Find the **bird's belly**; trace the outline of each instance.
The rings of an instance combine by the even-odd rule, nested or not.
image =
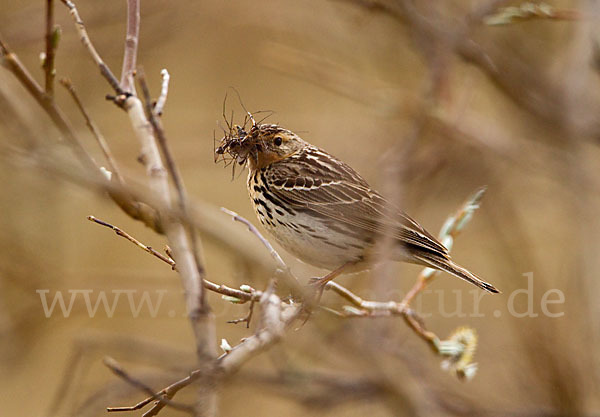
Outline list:
[[[324,223],[318,220],[309,214],[296,211],[292,214],[285,213],[281,215],[273,210],[270,215],[263,215],[264,208],[255,206],[255,210],[258,218],[270,235],[287,251],[303,262],[318,267],[330,270],[335,269],[349,262],[359,262],[364,258],[365,254],[364,244],[355,239],[330,228]]]

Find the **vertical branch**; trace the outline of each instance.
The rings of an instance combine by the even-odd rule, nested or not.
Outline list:
[[[215,356],[214,348],[216,344],[214,320],[206,304],[202,302],[203,287],[202,282],[204,270],[198,255],[193,250],[200,244],[195,241],[193,232],[188,236],[184,225],[187,220],[178,220],[171,215],[172,201],[167,173],[156,141],[161,143],[169,169],[177,189],[180,207],[185,207],[185,195],[182,182],[169,151],[164,151],[166,147],[164,134],[152,110],[146,116],[143,103],[135,92],[132,79],[135,70],[139,29],[139,0],[128,0],[127,35],[125,46],[122,84],[118,82],[108,67],[104,63],[94,47],[74,4],[68,0],[61,0],[69,9],[83,44],[99,67],[103,76],[107,79],[118,95],[115,102],[127,112],[135,134],[141,145],[141,154],[140,159],[146,169],[150,188],[162,207],[159,214],[175,260],[185,294],[185,301],[195,338],[198,359],[202,370],[202,378],[196,412],[200,416],[214,416],[216,412],[216,393],[211,382],[213,377],[210,367]],[[142,73],[140,77],[146,98],[149,99],[149,93]]]
[[[55,31],[54,24],[54,0],[47,0],[46,7],[46,30],[45,41],[46,45],[44,61],[43,62],[43,66],[45,73],[45,92],[49,97],[53,97],[54,93],[54,81],[55,75],[54,62],[55,52],[58,41],[58,30]]]
[[[158,110],[162,110],[166,99],[167,90],[164,85],[168,85],[169,78],[167,70],[164,70],[163,76],[165,80],[161,89],[161,108],[153,107],[149,90],[145,78],[145,74],[141,70],[138,78],[141,86],[146,108],[146,113],[153,130],[164,159],[167,170],[175,186],[178,198],[178,205],[185,217],[189,216],[187,193],[183,181],[173,157],[160,121],[158,117]],[[203,263],[200,258],[201,248],[194,232],[187,221],[186,228],[189,234],[195,261],[202,280],[205,273]],[[205,301],[205,295],[200,280],[198,284],[200,292],[200,312],[208,312],[209,308]],[[167,74],[165,78],[164,73]]]
[[[133,80],[133,76],[136,66],[137,56],[137,52],[139,41],[140,15],[140,0],[127,0],[127,29],[125,42],[123,62],[120,85],[122,90],[129,93],[135,93]]]
[[[216,336],[214,318],[206,299],[206,292],[202,284],[205,278],[205,270],[202,255],[201,243],[197,237],[195,231],[188,221],[184,220],[167,227],[167,237],[171,227],[177,228],[180,235],[180,240],[172,242],[179,244],[179,254],[174,254],[178,267],[184,262],[182,267],[186,268],[187,282],[186,293],[189,292],[188,305],[191,320],[196,339],[197,355],[203,368],[207,368],[207,364],[215,357],[214,347],[216,343]],[[189,218],[186,189],[170,149],[160,121],[157,117],[146,81],[144,72],[140,70],[137,75],[145,102],[147,116],[165,161],[166,168],[174,183],[178,199],[178,205],[183,214],[185,219]],[[198,407],[199,414],[206,415],[213,415],[216,411],[216,397],[211,379],[210,369],[206,369],[205,377],[201,380]],[[187,230],[188,239],[183,239]]]
[[[155,137],[161,137],[158,142],[166,141],[164,134],[151,111],[147,116],[144,112],[143,104],[137,96],[129,96],[123,106],[130,116],[137,135],[141,142],[143,151],[143,158],[149,178],[151,187],[167,209],[160,212],[165,222],[165,231],[173,252],[173,257],[177,264],[185,294],[186,304],[196,343],[197,354],[201,367],[205,372],[201,381],[197,409],[197,416],[213,416],[216,412],[216,396],[210,380],[210,371],[208,367],[215,355],[214,348],[216,341],[214,319],[203,299],[202,277],[204,269],[195,250],[193,233],[188,237],[183,223],[169,216],[168,211],[172,206],[167,172],[162,161]],[[171,174],[175,173],[174,182],[178,185],[179,205],[185,208],[185,196],[182,183],[169,152],[168,169]],[[138,77],[146,100],[151,101],[143,72],[139,71]],[[154,119],[154,124],[150,121]]]

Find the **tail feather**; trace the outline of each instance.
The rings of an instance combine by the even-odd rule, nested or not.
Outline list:
[[[500,291],[492,285],[482,280],[474,274],[462,267],[458,265],[448,258],[444,258],[440,256],[425,254],[415,254],[413,255],[425,265],[434,269],[444,271],[464,280],[486,291],[493,293],[500,293]]]

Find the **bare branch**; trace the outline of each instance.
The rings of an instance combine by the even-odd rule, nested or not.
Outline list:
[[[108,163],[110,170],[116,177],[121,184],[124,184],[124,181],[116,162],[104,137],[97,126],[91,118],[80,99],[72,83],[69,79],[63,78],[59,81],[68,91],[82,114],[88,127],[99,145]]]
[[[48,115],[52,120],[60,132],[71,145],[76,155],[84,166],[90,170],[90,174],[95,175],[99,175],[99,171],[95,162],[83,146],[77,135],[75,133],[66,117],[32,76],[21,62],[16,54],[11,51],[0,36],[0,63],[13,74]]]
[[[119,82],[110,69],[104,62],[96,50],[92,43],[82,20],[74,3],[69,0],[61,0],[69,10],[75,24],[76,29],[83,45],[88,51],[93,60],[99,68],[102,75],[118,95],[127,95],[127,92],[122,89]]]
[[[249,309],[247,315],[244,317],[237,319],[227,321],[227,323],[234,324],[236,324],[244,322],[246,323],[246,328],[250,328],[250,323],[252,318],[254,309],[255,301],[253,298],[250,303]]]
[[[204,279],[203,284],[207,289],[225,296],[237,299],[241,303],[258,301],[263,292],[255,290],[248,286],[242,287],[245,289],[236,289],[221,284],[217,284]],[[98,219],[93,216],[88,216],[87,219],[98,224],[106,227],[114,231],[117,235],[126,239],[138,247],[154,256],[169,265],[173,270],[177,270],[177,266],[175,261],[169,257],[164,255],[152,248],[144,244],[120,228],[102,220]]]
[[[161,88],[161,92],[159,97],[157,100],[153,110],[157,116],[162,116],[163,111],[166,103],[168,92],[170,77],[170,75],[167,69],[162,69],[161,72],[162,81]]]
[[[167,141],[164,131],[153,110],[149,91],[143,71],[140,71],[138,77],[141,86],[145,101],[147,116],[152,127],[154,135],[159,145],[165,160],[167,169],[173,181],[178,197],[178,205],[187,218],[187,195],[184,184],[169,147]],[[195,268],[196,272],[190,273],[189,277],[193,282],[189,282],[191,294],[196,300],[191,311],[195,311],[195,314],[201,314],[208,309],[202,289],[201,281],[205,272],[203,264],[200,259],[199,251],[201,250],[199,243],[194,232],[187,221],[184,225],[187,230],[190,238],[191,246],[189,253],[193,258],[189,260],[190,264]]]
[[[227,375],[234,373],[242,366],[257,355],[279,341],[288,327],[297,319],[302,312],[301,306],[292,304],[283,303],[280,298],[271,291],[265,291],[261,297],[260,304],[263,310],[263,327],[256,332],[253,336],[247,338],[241,343],[225,354],[218,358],[218,363],[219,369]]]
[[[222,207],[221,210],[231,216],[233,220],[244,224],[252,234],[256,236],[267,250],[275,262],[282,278],[284,278],[291,289],[296,295],[300,295],[301,299],[307,299],[306,289],[302,287],[300,283],[278,253],[273,247],[267,239],[263,237],[259,230],[249,221],[235,212]]]
[[[128,114],[133,128],[142,148],[140,160],[146,168],[150,188],[160,201],[164,209],[159,211],[166,235],[173,250],[173,254],[185,293],[186,304],[190,320],[195,336],[198,359],[202,364],[214,356],[215,338],[214,319],[204,298],[202,275],[204,270],[199,253],[200,244],[196,239],[195,233],[188,227],[190,234],[188,238],[184,225],[188,222],[184,187],[166,144],[166,139],[151,110],[145,115],[142,101],[132,92],[123,90],[110,70],[104,63],[92,44],[74,4],[68,0],[61,0],[69,9],[74,20],[83,44],[119,96],[115,100]],[[135,41],[126,43],[124,63],[125,79],[135,63],[137,50],[137,33],[139,29],[139,3],[132,0],[128,4],[128,12],[132,13],[128,18],[128,40]],[[179,197],[179,206],[184,215],[184,222],[177,221],[169,214],[173,206],[168,181],[168,177],[155,138],[161,143],[169,172],[173,178]],[[210,416],[216,412],[216,398],[211,387],[205,384],[205,389],[200,396],[197,409],[198,414]],[[149,93],[142,73],[141,80],[145,98],[149,101]]]
[[[352,318],[361,317],[402,316],[409,327],[422,339],[426,342],[436,354],[446,357],[450,357],[448,367],[460,378],[470,378],[475,375],[476,365],[471,363],[477,340],[474,330],[467,328],[460,328],[446,341],[441,341],[435,333],[427,330],[423,321],[414,310],[409,307],[410,303],[426,286],[429,281],[439,272],[430,268],[424,268],[419,275],[415,284],[401,302],[389,301],[384,302],[364,300],[353,292],[337,283],[331,281],[326,284],[325,289],[330,290],[351,303],[353,306],[346,306],[342,312],[325,307],[324,310],[334,314],[339,317]],[[470,196],[454,215],[450,215],[440,230],[440,240],[450,250],[454,239],[469,221],[479,205],[486,188],[482,187]],[[455,336],[460,333],[461,337]]]
[[[263,237],[259,230],[249,221],[235,212],[223,207],[222,206],[221,210],[231,216],[234,221],[237,221],[247,226],[249,231],[256,236],[267,249],[279,267],[280,268],[285,271],[289,270],[289,267],[285,263],[278,253],[273,247],[267,239]]]
[[[147,252],[156,257],[162,261],[170,265],[174,269],[177,267],[174,261],[152,248],[148,246],[143,244],[125,232],[121,229],[111,224],[96,218],[90,215],[87,219],[98,224],[109,228],[113,230],[117,235],[122,237],[128,240],[143,250]]]
[[[194,408],[191,406],[174,402],[169,399],[164,397],[159,394],[155,394],[153,390],[141,381],[129,375],[116,360],[110,357],[105,357],[103,361],[104,365],[108,367],[111,371],[131,385],[150,395],[151,398],[172,408],[194,414]],[[106,411],[121,411],[114,408],[110,408]]]
[[[137,55],[137,51],[139,43],[140,13],[140,0],[127,0],[127,30],[125,42],[123,62],[120,85],[121,89],[125,92],[135,94],[135,87],[133,81],[133,77],[136,67]]]
[[[55,70],[54,66],[55,52],[57,48],[60,34],[60,29],[54,26],[54,0],[47,0],[46,5],[46,18],[45,51],[43,63],[43,67],[45,74],[45,92],[49,97],[53,97],[54,93],[54,86]]]
[[[111,407],[107,408],[107,412],[134,411],[142,408],[154,401],[159,395],[161,399],[171,400],[178,391],[196,381],[202,374],[200,370],[194,370],[189,375],[165,388],[133,406],[127,407]],[[149,411],[143,414],[143,417],[148,417],[157,415],[160,410],[166,405],[164,401],[158,401]]]

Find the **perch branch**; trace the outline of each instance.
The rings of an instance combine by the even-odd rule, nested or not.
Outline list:
[[[333,281],[328,282],[324,289],[332,291],[352,304],[352,306],[345,306],[342,312],[325,307],[324,310],[341,317],[351,318],[362,317],[401,316],[412,330],[431,347],[434,353],[447,358],[443,365],[454,371],[459,378],[472,378],[476,371],[476,364],[471,363],[474,353],[477,341],[474,330],[467,328],[460,328],[446,340],[442,341],[436,334],[426,329],[424,322],[413,309],[409,307],[412,300],[426,287],[428,282],[439,272],[430,268],[425,268],[420,273],[415,284],[401,302],[389,301],[384,302],[364,300],[348,289]],[[457,211],[447,219],[440,231],[440,241],[450,250],[456,237],[470,220],[479,205],[485,191],[485,186],[473,193]]]
[[[247,338],[217,359],[216,364],[219,377],[224,377],[236,372],[247,362],[280,340],[285,332],[302,313],[302,306],[291,303],[284,303],[273,291],[274,283],[273,279],[267,291],[261,293],[257,291],[245,292],[244,298],[234,295],[233,297],[241,299],[247,298],[253,302],[258,302],[262,308],[262,326],[251,336]],[[191,372],[188,376],[174,383],[150,397],[131,407],[110,408],[110,411],[130,411],[139,409],[151,403],[155,396],[163,395],[170,400],[181,389],[189,385],[202,376],[202,369]],[[270,244],[246,219],[232,212],[226,211],[235,215],[234,219],[248,226],[250,232],[259,238],[269,252],[276,255],[281,262],[280,267],[284,270],[290,270]],[[156,415],[165,405],[159,402],[143,415],[146,417]],[[212,289],[205,284],[206,288]],[[251,315],[249,312],[248,320]]]
[[[279,297],[272,292],[272,288],[262,294],[259,303],[263,308],[263,327],[250,337],[245,339],[226,353],[216,359],[220,377],[224,377],[235,372],[249,360],[279,341],[285,331],[300,313],[301,308],[290,304],[282,303]],[[191,372],[188,376],[177,381],[153,395],[131,407],[111,407],[107,411],[131,411],[140,409],[151,403],[158,396],[170,399],[180,390],[188,386],[201,377],[203,371],[199,369]],[[142,417],[154,416],[164,407],[163,403],[158,402],[147,412]]]

